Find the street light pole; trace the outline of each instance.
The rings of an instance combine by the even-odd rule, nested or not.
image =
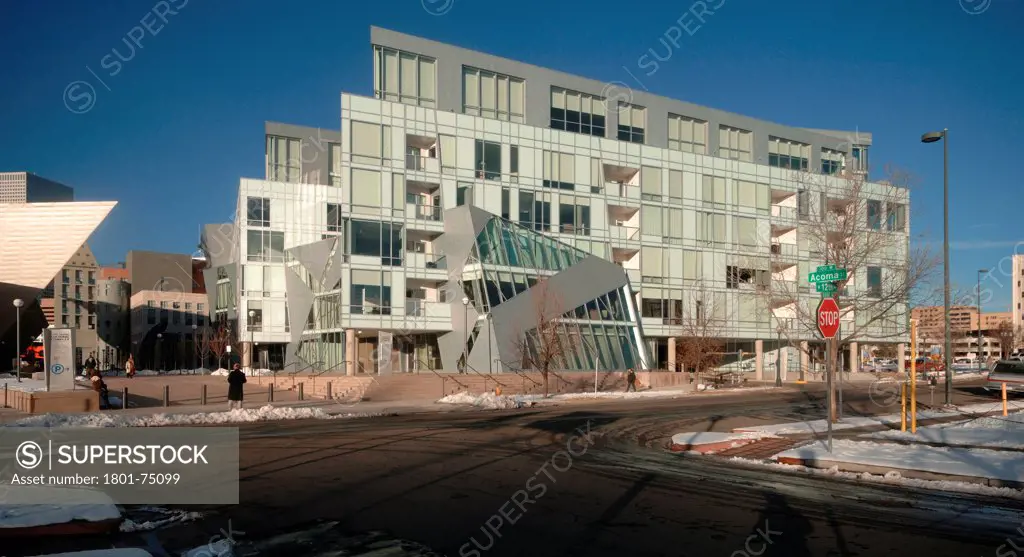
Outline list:
[[[470,328],[468,320],[468,306],[470,302],[469,297],[463,297],[461,300],[464,306],[464,320],[466,329],[465,344],[465,348],[462,366],[462,373],[466,372],[468,368],[468,361],[469,349],[468,344],[470,336]]]
[[[952,350],[950,313],[951,307],[949,239],[949,195],[948,172],[948,129],[944,129],[940,132],[929,132],[922,135],[921,139],[922,143],[932,143],[938,141],[943,141],[943,255],[944,281],[944,364],[945,372],[945,404],[948,406],[952,404]]]
[[[19,298],[12,301],[16,311],[16,362],[15,373],[18,382],[21,382],[21,363],[20,340],[20,312],[25,302]]]
[[[163,363],[164,357],[162,343],[163,334],[158,332],[157,337],[158,342],[157,345],[158,360],[157,364],[160,370],[163,371]]]
[[[776,364],[776,372],[775,387],[782,387],[781,370],[781,340],[782,328],[780,325],[777,329],[777,346],[776,353],[777,351]]]
[[[253,355],[254,334],[253,323],[255,314],[255,310],[249,310],[248,313],[249,320],[248,321],[248,328],[250,332],[250,343],[249,348],[250,362],[250,370],[254,370],[253,363],[254,362]]]
[[[192,336],[193,343],[192,350],[192,374],[195,374],[197,369],[196,365],[197,353],[199,349],[197,334],[198,325],[194,324],[193,323],[192,328],[193,333]]]
[[[981,293],[980,283],[982,274],[988,272],[988,269],[983,269],[978,271],[977,276],[977,298],[978,320],[978,326],[977,337],[978,345],[977,356],[979,373],[982,369],[981,360],[982,332],[982,316]]]

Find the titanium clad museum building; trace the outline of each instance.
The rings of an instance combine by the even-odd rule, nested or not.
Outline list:
[[[272,123],[266,125],[266,179],[241,179],[235,222],[205,227],[201,244],[209,262],[205,277],[215,320],[232,323],[241,343],[253,343],[257,366],[321,369],[347,373],[474,369],[482,372],[516,369],[549,338],[565,339],[566,353],[554,367],[570,370],[665,368],[673,361],[681,314],[713,313],[722,320],[716,333],[736,351],[775,341],[779,327],[789,327],[789,339],[814,340],[813,331],[792,326],[797,307],[813,307],[821,297],[805,279],[822,262],[804,231],[806,222],[833,208],[837,198],[802,185],[794,171],[819,174],[830,189],[843,190],[845,172],[867,172],[870,135],[788,127],[637,91],[626,102],[610,98],[604,83],[390,31],[372,27],[373,96],[341,93],[341,132]],[[901,237],[902,252],[886,256],[906,260],[907,196],[880,209],[890,216],[883,231],[861,214],[865,227]],[[881,261],[854,275],[848,288],[872,288],[884,265]],[[773,280],[795,285],[787,296],[764,296]]]

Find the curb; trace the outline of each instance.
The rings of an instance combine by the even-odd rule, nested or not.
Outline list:
[[[829,469],[835,467],[840,471],[854,473],[867,473],[884,476],[887,472],[897,472],[904,478],[932,481],[950,481],[975,484],[993,487],[999,487],[1017,489],[1024,489],[1024,482],[1020,481],[993,479],[951,474],[944,474],[911,469],[896,468],[883,466],[854,464],[845,462],[822,459],[804,459],[792,457],[780,457],[775,460],[782,464],[818,469]]]

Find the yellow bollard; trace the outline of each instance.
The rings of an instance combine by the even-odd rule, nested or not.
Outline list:
[[[500,396],[502,391],[500,386],[499,386],[495,388],[495,394],[496,396]]]
[[[903,383],[900,384],[901,396],[901,432],[905,432],[907,428],[907,408],[906,389],[906,385]]]
[[[1002,413],[1003,417],[1008,416],[1008,412],[1007,391],[1006,383],[1005,381],[1001,383],[1002,405]]]

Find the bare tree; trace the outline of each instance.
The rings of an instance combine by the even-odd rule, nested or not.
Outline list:
[[[693,370],[698,384],[700,384],[703,373],[720,364],[724,356],[725,344],[722,339],[728,319],[724,297],[711,292],[701,283],[695,290],[691,291],[675,313],[680,332],[676,345],[676,362],[686,370]]]
[[[1014,351],[1017,338],[1017,332],[1011,322],[1007,321],[1001,321],[996,330],[995,335],[1000,344],[1000,354],[1001,358],[1006,358]]]
[[[205,342],[207,349],[216,359],[218,367],[223,357],[228,351],[228,346],[235,350],[236,348],[236,343],[232,329],[228,324],[220,323],[211,328],[208,336]]]
[[[797,183],[798,239],[810,253],[812,264],[829,264],[848,271],[847,279],[832,283],[836,290],[833,295],[840,308],[840,330],[834,345],[841,346],[852,341],[875,343],[890,342],[909,333],[909,300],[927,295],[931,287],[928,280],[939,261],[924,242],[913,244],[908,239],[910,176],[903,172],[886,167],[886,179],[870,183],[862,173],[848,171],[836,176],[794,171],[791,178]],[[805,278],[792,270],[783,271],[784,250],[775,248],[776,242],[781,242],[785,233],[776,238],[773,229],[773,279],[766,293],[777,319],[784,317],[794,325],[784,328],[787,336],[796,334],[803,338],[817,335],[816,310],[820,296],[814,294]]]
[[[532,327],[517,336],[517,353],[521,369],[538,371],[542,376],[545,397],[549,395],[549,376],[554,370],[570,368],[566,359],[577,352],[580,337],[577,333],[578,325],[567,319],[561,309],[563,305],[559,297],[546,279],[542,278],[527,291],[535,294]]]

